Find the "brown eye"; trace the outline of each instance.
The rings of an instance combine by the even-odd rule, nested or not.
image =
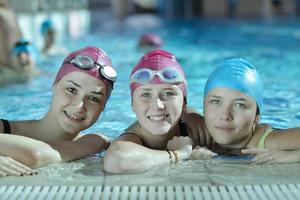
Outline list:
[[[77,90],[75,88],[69,87],[65,89],[70,93],[76,94],[77,92]]]
[[[172,97],[176,95],[176,92],[170,91],[165,91],[161,93],[160,96],[162,99],[167,99]]]
[[[100,99],[96,97],[91,96],[87,98],[93,102],[96,102],[97,103],[102,101]]]
[[[142,92],[140,96],[143,97],[150,97],[152,95],[148,92],[144,92],[143,94]]]
[[[245,104],[241,103],[237,103],[236,102],[235,107],[243,109],[246,109],[247,107]]]

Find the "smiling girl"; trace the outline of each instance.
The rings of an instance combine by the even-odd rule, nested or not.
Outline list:
[[[193,141],[188,137],[192,135],[191,131],[198,131],[195,129],[190,129],[190,125],[194,120],[185,121],[185,116],[189,115],[189,110],[186,106],[187,99],[186,80],[183,70],[174,55],[162,50],[153,50],[143,56],[139,62],[132,71],[130,77],[130,85],[132,100],[132,110],[136,113],[137,121],[130,126],[118,139],[111,144],[104,157],[104,170],[111,173],[126,173],[143,171],[157,165],[172,163],[178,163],[179,161],[189,159],[192,153]]]
[[[97,134],[80,135],[80,131],[88,128],[94,124],[103,110],[113,88],[114,81],[116,80],[116,73],[112,66],[110,59],[103,50],[95,47],[87,47],[73,52],[67,56],[58,72],[53,85],[53,97],[52,102],[48,111],[42,119],[22,121],[11,121],[3,120],[0,124],[0,154],[3,162],[0,165],[0,176],[11,175],[24,175],[31,174],[32,170],[28,169],[24,165],[31,167],[37,167],[56,162],[68,161],[78,159],[97,152],[107,147],[109,143]],[[18,165],[14,162],[12,160],[18,161]]]

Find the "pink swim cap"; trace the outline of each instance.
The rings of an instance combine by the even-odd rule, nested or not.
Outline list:
[[[144,46],[156,47],[158,48],[162,46],[163,42],[163,40],[157,35],[153,33],[147,33],[143,35],[142,35],[139,41],[139,46],[143,47]]]
[[[176,59],[174,55],[166,51],[160,50],[152,50],[144,55],[140,60],[139,62],[133,69],[130,76],[132,76],[137,70],[145,68],[145,69],[149,69],[154,71],[158,71],[166,68],[170,68],[170,67],[175,69],[183,76],[184,80],[185,81],[178,84],[175,84],[180,88],[183,93],[183,94],[186,99],[186,81],[185,74],[182,68]],[[140,83],[132,82],[130,85],[131,92],[131,96],[133,96],[134,91],[139,87],[143,85],[144,84]],[[160,78],[154,77],[149,84],[161,84],[168,83],[163,81]]]
[[[85,47],[73,52],[66,57],[63,62],[63,63],[60,68],[53,83],[53,85],[61,80],[63,77],[72,72],[79,71],[85,73],[98,79],[103,81],[107,86],[108,90],[108,96],[109,96],[112,89],[112,83],[111,83],[101,76],[100,75],[97,67],[91,67],[93,68],[87,70],[79,68],[73,64],[69,63],[67,63],[78,55],[81,55],[90,57],[93,61],[102,65],[112,66],[111,60],[110,59],[105,52],[101,49],[96,47],[88,46],[89,47]]]

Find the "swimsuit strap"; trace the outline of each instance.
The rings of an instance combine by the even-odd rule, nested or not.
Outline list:
[[[178,125],[179,125],[180,135],[181,136],[188,136],[187,128],[185,123],[181,120],[179,120]]]
[[[1,119],[0,120],[2,121],[4,130],[3,132],[7,134],[11,134],[11,130],[10,125],[8,121],[9,120]]]
[[[274,129],[271,127],[267,125],[266,124],[267,128],[266,127],[265,131],[261,136],[259,140],[257,148],[258,147],[260,149],[264,149],[265,147],[265,141],[267,137]]]

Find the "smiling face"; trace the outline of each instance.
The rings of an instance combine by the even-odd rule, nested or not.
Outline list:
[[[204,101],[204,108],[205,124],[208,131],[213,138],[218,144],[223,145],[229,147],[243,147],[248,141],[252,133],[252,129],[254,125],[258,120],[259,116],[256,115],[257,107],[256,102],[249,96],[236,90],[234,90],[227,88],[217,88],[210,90]]]
[[[58,82],[53,86],[54,93],[51,110],[55,117],[58,123],[65,132],[72,134],[76,134],[85,129],[89,127],[96,122],[100,114],[104,109],[107,97],[107,89],[105,84],[100,80],[87,74],[80,72],[72,72],[65,76]]]
[[[132,108],[136,115],[138,121],[142,127],[154,135],[163,135],[169,132],[177,123],[181,116],[184,104],[183,94],[179,87],[175,85],[169,84],[150,84],[141,86],[134,91],[133,96],[132,104]]]

